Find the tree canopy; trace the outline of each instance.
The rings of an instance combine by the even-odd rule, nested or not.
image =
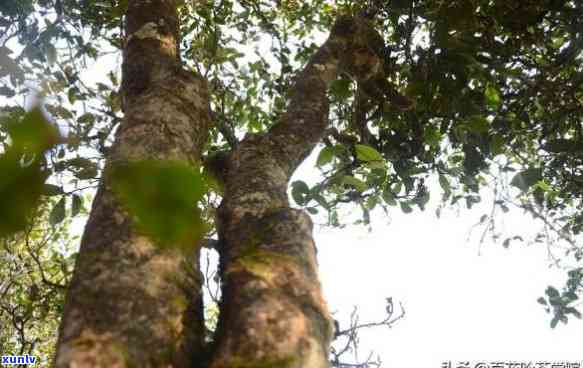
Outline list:
[[[364,60],[371,53],[381,61],[369,78],[356,78],[346,72],[329,85],[330,123],[319,146],[317,164],[325,179],[313,186],[301,180],[291,183],[290,194],[297,205],[312,214],[326,212],[329,226],[344,226],[343,209],[358,207],[361,213],[360,224],[369,227],[372,210],[413,212],[424,209],[431,196],[441,196],[442,208],[459,206],[471,208],[486,190],[493,192],[492,211],[479,222],[497,240],[496,220],[515,205],[541,223],[540,241],[567,245],[556,261],[569,275],[565,286],[548,288],[539,300],[552,314],[551,326],[582,314],[573,306],[583,289],[581,233],[583,229],[583,6],[579,1],[555,0],[513,2],[482,0],[449,1],[433,0],[348,1],[242,0],[180,1],[180,50],[184,66],[208,80],[213,122],[205,149],[206,162],[220,163],[221,154],[236,148],[244,135],[265,133],[283,118],[298,74],[320,46],[336,20],[347,14],[366,21],[372,31],[361,33]],[[0,2],[0,171],[0,236],[6,239],[0,258],[16,257],[0,289],[7,308],[22,311],[21,321],[59,310],[74,253],[51,251],[49,245],[65,241],[70,220],[83,215],[86,197],[94,191],[124,112],[124,97],[120,90],[120,50],[128,40],[123,20],[129,1],[16,0]],[[176,165],[135,166],[117,176],[121,195],[152,235],[166,240],[212,238],[216,233],[214,216],[222,194],[221,181],[205,179]],[[152,177],[150,189],[141,192],[131,178]],[[350,67],[356,73],[370,72],[370,64],[358,60]],[[506,247],[522,239],[519,232],[498,239]],[[16,281],[19,267],[30,267],[30,280]],[[184,220],[193,210],[198,220],[196,227]],[[209,164],[204,170],[216,178],[221,174]],[[194,195],[183,188],[194,186],[201,189]],[[28,349],[29,340],[18,340],[22,349]],[[40,335],[52,327],[44,326],[36,330]],[[19,327],[13,312],[15,332]]]

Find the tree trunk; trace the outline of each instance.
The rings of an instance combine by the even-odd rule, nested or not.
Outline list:
[[[371,28],[366,22],[349,17],[341,17],[336,23],[327,42],[320,48],[302,72],[297,76],[287,111],[279,122],[267,133],[247,136],[230,155],[225,170],[225,191],[218,218],[220,264],[223,287],[220,316],[210,368],[247,367],[322,368],[329,366],[329,346],[333,333],[333,324],[322,296],[317,274],[316,252],[312,234],[312,223],[309,216],[302,211],[290,208],[287,193],[288,183],[293,172],[321,139],[328,124],[329,103],[326,89],[342,70],[365,82],[377,71],[380,61],[378,56],[368,45]]]
[[[178,251],[162,250],[132,227],[131,220],[114,197],[111,188],[110,168],[118,164],[148,159],[188,161],[194,165],[198,163],[210,126],[208,97],[204,81],[181,69],[178,58],[178,37],[177,0],[130,0],[126,20],[127,37],[124,51],[123,90],[125,113],[85,230],[62,321],[55,367],[198,367],[203,363],[195,358],[201,351],[204,339],[198,262],[181,256]],[[223,291],[218,328],[210,361],[210,368],[278,367],[317,368],[328,367],[329,344],[333,334],[333,325],[319,285],[311,219],[304,212],[290,208],[287,195],[288,182],[294,171],[321,139],[328,124],[327,88],[342,70],[363,83],[379,73],[379,55],[369,45],[377,35],[366,21],[345,16],[338,19],[327,40],[296,79],[286,113],[271,130],[263,134],[247,136],[228,157],[224,178],[225,194],[218,212],[217,226]]]
[[[186,258],[177,250],[161,249],[150,239],[138,233],[132,225],[132,221],[112,192],[109,171],[115,165],[144,160],[182,160],[195,166],[200,163],[202,148],[207,139],[210,121],[208,96],[205,81],[181,68],[178,50],[179,31],[176,0],[130,1],[126,18],[127,37],[124,52],[122,93],[125,117],[117,132],[83,237],[61,324],[55,367],[190,367],[202,346],[204,333],[200,271],[198,265],[198,254]]]

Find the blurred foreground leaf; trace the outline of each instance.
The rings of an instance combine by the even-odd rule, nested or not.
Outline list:
[[[32,211],[37,205],[44,188],[44,182],[47,176],[41,169],[40,165],[37,161],[27,165],[23,165],[19,159],[21,157],[14,152],[8,152],[0,157],[0,237],[22,230],[26,227],[28,217]]]
[[[175,161],[142,161],[134,163],[119,165],[113,168],[111,178],[114,190],[126,208],[134,218],[140,231],[158,241],[161,246],[189,249],[205,234],[205,229],[197,203],[204,195],[207,187],[199,171],[186,163]]]
[[[28,217],[32,211],[38,205],[41,194],[46,194],[47,188],[44,183],[49,175],[43,170],[44,152],[61,141],[57,128],[48,122],[39,107],[35,107],[21,118],[10,118],[1,122],[10,137],[10,143],[0,157],[0,237],[23,230],[27,223]]]
[[[39,106],[32,108],[22,119],[12,119],[5,122],[7,132],[10,136],[12,143],[11,148],[19,152],[25,152],[31,155],[39,155],[61,142],[61,138],[57,128],[47,120]]]

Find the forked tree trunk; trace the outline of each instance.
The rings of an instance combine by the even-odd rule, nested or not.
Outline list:
[[[136,232],[129,218],[112,193],[108,172],[113,165],[142,160],[179,160],[199,165],[204,143],[207,139],[210,121],[208,95],[204,81],[189,72],[182,70],[179,62],[177,0],[130,0],[126,19],[127,36],[124,53],[122,94],[124,99],[125,116],[118,131],[87,223],[62,319],[55,363],[55,367],[191,367],[203,341],[201,281],[197,258],[185,257],[178,251],[160,249],[152,241]]]
[[[55,367],[148,367],[203,368],[196,356],[204,345],[198,260],[185,259],[177,252],[161,250],[149,239],[138,234],[111,192],[108,168],[115,164],[147,159],[164,160],[183,160],[198,164],[210,125],[208,97],[204,81],[181,69],[178,60],[178,37],[177,0],[130,0],[126,18],[128,36],[124,51],[123,86],[125,117],[120,128],[87,224],[62,320]],[[247,136],[229,156],[225,178],[225,194],[218,212],[217,228],[220,238],[220,264],[223,287],[219,324],[210,361],[210,368],[253,368],[257,367],[320,368],[329,366],[328,355],[333,326],[319,285],[311,219],[305,212],[290,208],[287,196],[288,182],[293,172],[321,139],[328,124],[327,86],[343,71],[364,82],[377,74],[381,65],[377,52],[368,45],[378,40],[378,36],[364,20],[340,16],[326,42],[297,77],[286,113],[272,129],[264,134]]]

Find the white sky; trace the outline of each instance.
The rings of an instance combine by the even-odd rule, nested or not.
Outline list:
[[[441,219],[437,219],[433,210],[437,201],[432,199],[428,210],[404,215],[398,207],[393,208],[388,219],[381,210],[372,214],[373,230],[370,234],[366,228],[354,226],[342,229],[314,227],[322,282],[329,305],[344,329],[348,326],[348,317],[354,306],[358,306],[361,322],[378,321],[385,317],[385,298],[390,296],[403,303],[407,315],[391,328],[379,327],[361,332],[360,358],[365,358],[371,349],[381,356],[383,367],[441,367],[442,361],[525,361],[583,361],[581,343],[583,336],[583,322],[571,319],[568,325],[559,324],[554,331],[549,327],[550,317],[535,300],[541,296],[548,285],[563,286],[565,272],[549,266],[546,245],[512,242],[508,250],[499,244],[483,244],[478,255],[478,229],[468,242],[469,231],[486,210],[484,205],[461,211],[457,215],[453,210],[443,211]],[[504,217],[505,226],[510,235],[535,233],[539,225],[516,211],[511,211]],[[315,179],[317,171],[313,169],[316,155],[312,155],[296,173],[295,178]]]
[[[362,333],[363,347],[369,347],[379,352],[386,367],[438,367],[441,360],[485,359],[490,360],[525,360],[544,359],[548,360],[583,359],[581,344],[583,340],[583,326],[579,320],[572,320],[567,326],[559,325],[554,331],[549,328],[549,317],[536,301],[550,282],[556,282],[564,273],[548,269],[542,245],[526,247],[518,245],[506,250],[499,245],[489,246],[478,256],[476,245],[465,243],[465,236],[472,220],[477,220],[480,215],[457,217],[451,214],[438,221],[429,213],[409,215],[394,215],[391,225],[377,226],[372,234],[356,230],[336,230],[320,231],[316,234],[322,277],[326,295],[332,309],[348,313],[355,304],[361,312],[361,322],[383,319],[385,297],[392,296],[404,304],[407,315],[390,329],[382,327]],[[364,348],[360,356],[368,352]]]

